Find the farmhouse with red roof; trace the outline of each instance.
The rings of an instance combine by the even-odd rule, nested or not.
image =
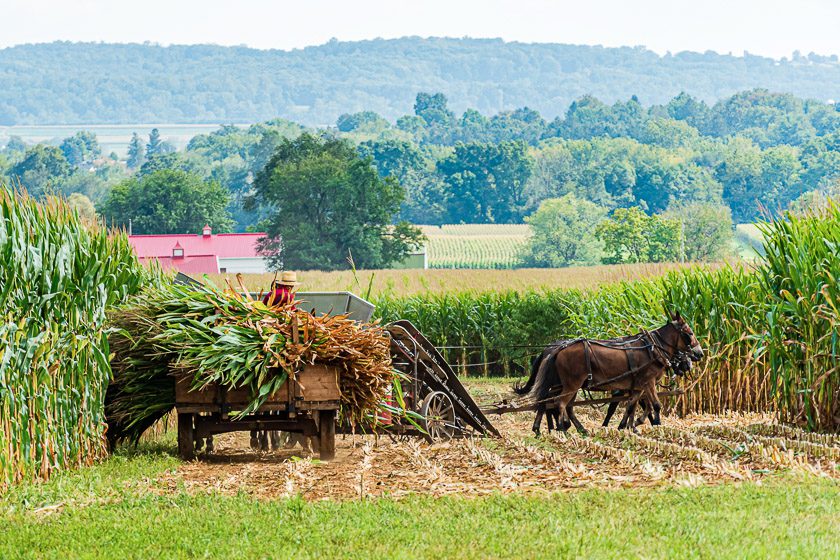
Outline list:
[[[201,234],[149,235],[130,235],[129,241],[142,264],[156,259],[164,269],[175,269],[186,274],[225,273],[263,273],[268,271],[266,257],[259,253],[257,245],[259,239],[265,237],[265,233],[233,233],[213,234],[209,225],[205,225]]]

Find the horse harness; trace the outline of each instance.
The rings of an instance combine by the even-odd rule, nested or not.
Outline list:
[[[587,379],[582,388],[590,390],[594,390],[631,376],[631,392],[635,383],[635,374],[645,369],[653,363],[658,363],[665,368],[672,367],[671,360],[656,339],[654,333],[645,330],[635,338],[626,341],[618,342],[590,339],[577,339],[583,343],[587,375]],[[597,364],[597,357],[592,350],[592,345],[614,350],[624,350],[627,362],[627,371],[598,384],[593,384],[593,361]],[[633,357],[633,351],[646,350],[648,354],[648,360],[642,364],[636,366]],[[632,346],[641,342],[641,346]]]

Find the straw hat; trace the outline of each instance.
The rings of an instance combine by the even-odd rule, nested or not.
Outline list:
[[[297,281],[296,273],[291,271],[285,271],[281,273],[281,278],[274,283],[287,286],[293,287],[299,285]]]

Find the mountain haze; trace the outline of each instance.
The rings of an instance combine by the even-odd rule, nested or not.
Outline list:
[[[371,109],[392,120],[411,111],[417,91],[444,92],[456,112],[473,107],[486,115],[527,105],[548,118],[563,114],[573,100],[589,93],[608,103],[637,95],[643,104],[664,103],[683,90],[710,103],[741,90],[759,87],[821,100],[840,98],[840,64],[836,56],[799,55],[779,61],[770,58],[686,52],[662,56],[641,47],[612,48],[555,44],[529,44],[490,39],[409,38],[352,42],[332,41],[324,45],[289,51],[203,45],[163,47],[151,44],[56,43],[18,46],[0,50],[0,125],[164,122],[181,123],[255,122],[281,116],[309,125],[333,124],[340,114]]]

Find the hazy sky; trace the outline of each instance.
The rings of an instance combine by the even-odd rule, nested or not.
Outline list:
[[[613,46],[644,45],[658,52],[689,50],[741,54],[745,51],[779,58],[795,51],[840,55],[840,0],[587,0],[563,1],[535,0],[302,0],[291,1],[233,0],[0,0],[0,47],[26,43],[60,40],[122,42],[150,41],[165,44],[209,43],[285,49],[321,44],[334,37],[343,40],[408,36],[493,37],[526,42],[551,42]]]

